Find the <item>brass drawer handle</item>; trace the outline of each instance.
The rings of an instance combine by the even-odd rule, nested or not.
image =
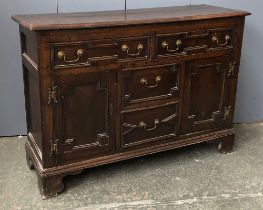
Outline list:
[[[158,76],[155,78],[156,84],[151,86],[152,85],[148,85],[148,82],[146,78],[142,78],[140,79],[140,83],[146,87],[147,88],[154,88],[158,86],[161,80],[161,76]]]
[[[142,128],[147,131],[151,131],[156,129],[158,124],[160,123],[159,119],[155,119],[154,122],[154,127],[150,128],[147,128],[147,126],[145,122],[143,121],[139,122],[139,123],[138,127]]]
[[[182,40],[178,39],[176,42],[176,44],[177,48],[173,50],[169,49],[169,43],[168,45],[167,41],[163,41],[162,44],[162,48],[166,49],[168,53],[169,52],[172,52],[170,53],[177,52],[180,48],[180,47],[182,44]]]
[[[225,43],[219,43],[219,39],[215,34],[212,38],[212,42],[215,42],[218,47],[223,47],[227,45],[230,39],[230,35],[226,35],[225,38]]]
[[[60,59],[61,59],[66,63],[73,63],[79,61],[80,57],[82,57],[84,54],[84,50],[82,49],[78,49],[76,53],[77,57],[76,59],[72,60],[68,60],[66,59],[66,55],[64,51],[60,51],[57,53],[57,57]]]
[[[142,51],[144,47],[143,44],[139,44],[137,47],[138,52],[133,54],[131,53],[129,53],[129,48],[127,44],[123,44],[121,50],[122,48],[122,51],[127,53],[127,55],[132,56],[136,56],[140,55],[140,54]]]

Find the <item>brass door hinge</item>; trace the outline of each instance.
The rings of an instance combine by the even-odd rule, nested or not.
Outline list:
[[[226,120],[230,118],[230,116],[232,108],[231,106],[227,106],[229,107],[225,107],[224,113],[224,117],[223,120]]]
[[[114,111],[114,109],[113,104],[110,104],[109,107],[109,115],[112,116]]]
[[[48,90],[48,104],[51,104],[53,102],[55,105],[57,102],[57,88],[59,87],[55,86],[51,86],[53,87],[49,87]]]
[[[59,139],[54,140],[56,141],[50,140],[50,152],[49,156],[51,157],[58,154],[59,153],[58,148]]]
[[[229,64],[229,68],[227,76],[230,77],[235,75],[236,62],[233,62]]]

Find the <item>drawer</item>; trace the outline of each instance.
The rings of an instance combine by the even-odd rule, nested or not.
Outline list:
[[[230,29],[213,29],[209,31],[209,48],[211,49],[216,48],[218,49],[228,47],[234,47],[234,43],[235,37],[234,29],[228,28]]]
[[[170,65],[164,65],[149,67],[130,69],[126,69],[121,72],[122,100],[123,105],[126,105],[134,103],[165,98],[171,98],[178,97],[179,93],[179,87],[180,75],[182,71],[183,64],[174,64]]]
[[[225,29],[213,29],[196,31],[179,33],[169,34],[165,34],[157,35],[157,56],[170,55],[190,55],[200,53],[205,53],[212,50],[219,50],[223,48],[232,48],[234,41],[234,29],[229,28]]]
[[[138,59],[147,59],[149,58],[150,50],[150,38],[145,36],[145,37],[124,38],[118,39],[118,57],[120,61],[122,60],[126,61],[127,60],[133,59],[131,60]]]
[[[92,65],[98,62],[110,61],[113,63],[117,61],[122,62],[133,60],[149,59],[149,37],[130,37],[128,38],[109,39],[97,40],[93,40],[85,42],[65,43],[54,43],[51,48],[52,54],[51,62],[54,69],[55,68],[66,67]]]
[[[73,66],[90,65],[89,62],[88,58],[89,46],[89,42],[85,42],[80,44],[78,43],[71,43],[59,44],[52,46],[52,55],[51,62],[53,67],[60,67]]]
[[[121,131],[122,147],[127,147],[136,145],[152,141],[155,141],[167,138],[176,136],[177,130],[177,103],[171,103],[165,105],[148,108],[144,108],[135,110],[131,110],[122,112],[121,117]]]

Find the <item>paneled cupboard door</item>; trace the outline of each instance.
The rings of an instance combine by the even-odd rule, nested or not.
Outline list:
[[[54,110],[55,127],[54,131],[55,139],[55,143],[57,146],[57,154],[55,158],[58,164],[62,164],[66,162],[72,162],[103,155],[111,153],[115,148],[114,115],[115,117],[114,110],[115,98],[114,94],[115,74],[107,72],[95,72],[93,73],[88,73],[72,75],[60,75],[55,77],[56,90],[58,95]]]
[[[182,124],[182,134],[192,133],[200,131],[221,128],[225,127],[231,119],[233,115],[232,110],[233,110],[231,98],[232,69],[230,56],[222,56],[224,57],[219,57],[197,60],[186,63],[185,86],[185,91],[183,103]]]

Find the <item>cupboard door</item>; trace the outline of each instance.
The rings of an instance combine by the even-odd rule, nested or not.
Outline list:
[[[219,57],[197,60],[190,62],[186,64],[185,83],[185,89],[183,106],[182,121],[182,132],[183,134],[196,132],[205,130],[209,130],[224,127],[226,123],[229,119],[230,112],[229,103],[230,81],[228,77],[229,66],[230,56],[225,56]]]
[[[58,164],[62,164],[66,162],[78,161],[97,156],[102,156],[115,150],[114,114],[114,86],[114,73],[104,72],[95,73],[90,73],[71,75],[60,75],[55,78],[59,98],[57,98],[57,103],[55,106],[55,139],[57,142],[58,148],[56,160]]]

